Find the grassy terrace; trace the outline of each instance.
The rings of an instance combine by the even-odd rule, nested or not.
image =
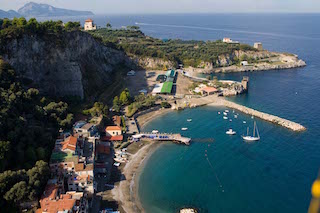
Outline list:
[[[256,50],[252,47],[245,44],[228,44],[221,41],[199,41],[193,40],[187,41],[176,39],[163,40],[146,36],[141,31],[137,30],[115,29],[116,30],[108,29],[100,29],[90,32],[91,34],[102,41],[105,45],[124,50],[129,55],[134,55],[142,57],[154,57],[159,58],[177,63],[182,63],[186,66],[191,66],[195,67],[199,66],[202,61],[215,63],[219,55],[232,53],[236,50]]]

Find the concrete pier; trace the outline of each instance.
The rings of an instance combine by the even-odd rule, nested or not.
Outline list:
[[[137,135],[135,135],[137,139],[139,136],[140,138],[152,140],[157,141],[171,141],[187,145],[190,145],[191,139],[191,138],[181,136],[181,134],[177,134],[161,133],[141,133]]]

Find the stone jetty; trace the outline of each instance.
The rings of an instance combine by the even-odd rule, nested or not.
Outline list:
[[[230,108],[235,109],[249,115],[251,115],[270,122],[277,124],[292,130],[295,131],[305,131],[306,129],[305,127],[300,124],[294,122],[286,119],[281,118],[277,116],[272,115],[262,112],[243,106],[230,101],[224,100],[222,100],[223,105]]]
[[[191,108],[205,105],[222,106],[223,106],[237,110],[249,115],[251,115],[259,118],[263,120],[271,122],[287,128],[291,130],[299,132],[307,130],[306,129],[306,128],[300,124],[283,118],[262,112],[259,111],[254,109],[249,108],[233,102],[229,101],[222,97],[218,97],[215,95],[209,95],[211,96],[201,97],[195,97],[185,98],[177,101],[177,104],[172,106],[175,109],[181,109],[189,107]]]

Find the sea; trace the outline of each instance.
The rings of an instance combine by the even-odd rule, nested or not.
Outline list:
[[[221,213],[241,212],[252,213],[288,212],[293,213],[307,212],[311,198],[311,185],[318,176],[320,165],[320,27],[320,14],[270,14],[177,14],[155,15],[122,15],[114,16],[102,15],[91,17],[100,27],[109,22],[116,28],[137,24],[145,34],[162,39],[217,40],[226,37],[251,45],[255,42],[262,42],[264,48],[273,51],[294,53],[307,62],[307,67],[287,70],[278,70],[223,74],[217,74],[218,79],[241,80],[243,76],[250,76],[249,93],[228,99],[237,103],[300,123],[308,129],[304,132],[294,132],[283,127],[256,118],[252,118],[240,112],[230,110],[229,116],[233,121],[225,120],[217,112],[223,112],[226,108],[208,106],[171,112],[154,120],[144,127],[144,131],[158,130],[162,132],[180,133],[193,139],[193,143],[189,147],[170,143],[164,144],[155,151],[146,163],[140,176],[138,192],[142,205],[147,213],[174,213],[185,207],[196,207],[200,212]],[[261,138],[260,142],[248,143],[243,141],[241,137],[249,126],[251,135],[254,121],[256,121]],[[224,134],[230,127],[238,133],[233,136]],[[187,127],[188,131],[181,131],[182,127]],[[192,118],[192,123],[186,120]],[[82,24],[86,17],[81,19]],[[233,117],[238,114],[238,119]]]

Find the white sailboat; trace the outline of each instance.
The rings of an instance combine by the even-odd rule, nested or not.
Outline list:
[[[227,112],[223,112],[223,113],[226,117],[228,114]]]
[[[247,136],[242,136],[243,139],[247,141],[259,141],[260,139],[260,137],[257,125],[256,126],[256,122],[254,122],[254,125],[253,136],[249,136],[249,126],[247,129]],[[257,131],[257,138],[255,135],[255,131]]]
[[[229,118],[225,116],[222,118],[226,120]]]

